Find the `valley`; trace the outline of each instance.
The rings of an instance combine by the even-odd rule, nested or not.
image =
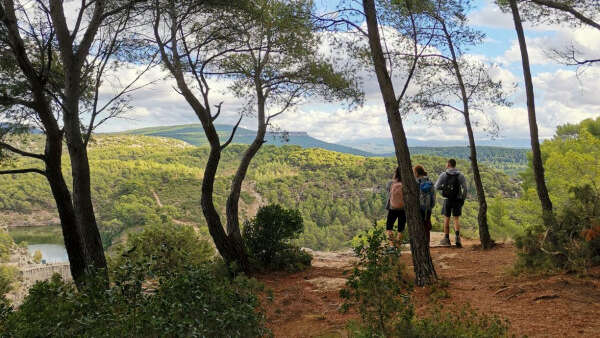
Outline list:
[[[376,220],[380,222],[384,219],[385,186],[395,166],[394,158],[366,157],[291,145],[276,146],[266,144],[258,154],[249,169],[247,182],[243,187],[240,203],[242,220],[252,217],[259,206],[275,202],[287,208],[299,208],[304,219],[305,232],[296,240],[298,245],[318,250],[334,250],[347,247],[356,233],[369,227]],[[205,146],[196,147],[186,142],[170,138],[127,135],[96,135],[90,145],[89,155],[92,169],[92,190],[103,242],[106,248],[122,242],[130,231],[137,231],[147,225],[167,222],[192,225],[208,239],[208,233],[200,206],[200,188],[208,150]],[[0,192],[0,225],[12,227],[26,225],[58,224],[49,188],[41,175],[29,175],[0,176],[0,184],[8,188]],[[233,144],[224,153],[215,186],[215,200],[218,208],[223,212],[229,183],[245,145]],[[520,196],[521,189],[516,181],[500,171],[484,166],[482,174],[488,195],[514,198]],[[465,235],[474,234],[476,225],[476,206],[473,182],[469,181],[469,199],[465,208]],[[422,164],[432,173],[431,177],[434,181],[445,166],[445,158],[426,155],[414,155],[415,164]],[[459,161],[459,167],[470,178],[470,167],[467,161]],[[40,243],[33,231],[22,239],[32,243]],[[33,134],[28,146],[32,149],[39,147],[38,138]],[[63,163],[65,176],[70,177],[68,158]],[[20,158],[11,165],[35,165]],[[436,213],[434,223],[438,230],[441,225],[441,216]],[[49,236],[51,244],[58,236],[38,233],[41,239]],[[504,231],[503,227],[491,230]]]

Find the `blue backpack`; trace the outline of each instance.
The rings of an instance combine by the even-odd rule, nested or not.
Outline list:
[[[422,178],[424,179],[419,179],[419,187],[420,195],[419,193],[420,206],[423,211],[427,211],[432,209],[434,201],[433,202],[434,196],[434,186],[432,182],[427,178]]]

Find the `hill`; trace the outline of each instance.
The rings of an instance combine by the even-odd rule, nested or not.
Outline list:
[[[375,137],[371,138],[362,138],[347,140],[342,140],[337,143],[363,150],[368,149],[373,153],[380,154],[390,153],[394,151],[393,142],[391,137]],[[498,147],[505,148],[530,149],[530,138],[504,138],[502,139],[476,139],[476,145],[483,147]],[[411,138],[407,139],[409,147],[425,147],[429,148],[450,147],[468,147],[468,142],[466,139],[462,140],[422,140]]]
[[[362,139],[349,141],[345,144],[339,144],[324,142],[309,135],[305,132],[271,132],[266,135],[267,144],[278,146],[289,145],[295,145],[305,148],[318,148],[343,153],[368,157],[395,157],[391,139],[378,138]],[[494,146],[482,146],[478,150],[478,157],[481,162],[513,176],[526,169],[528,148],[510,148]],[[201,124],[183,125],[146,128],[126,131],[119,134],[128,134],[167,137],[181,140],[191,144],[199,146],[207,144]],[[441,142],[409,140],[411,153],[415,155],[428,155],[469,160],[470,156],[469,147],[457,145],[447,146],[423,146],[427,144],[445,144]],[[255,137],[256,131],[239,127],[234,138],[234,143],[245,144],[251,143]],[[229,125],[215,125],[223,142],[229,137],[233,127]]]
[[[378,156],[368,151],[361,150],[346,146],[322,141],[312,137],[305,132],[279,132],[269,131],[266,136],[267,144],[278,146],[287,145],[296,145],[305,148],[319,148],[327,150],[362,156]],[[185,125],[181,125],[161,127],[155,127],[139,129],[122,132],[121,134],[131,134],[138,135],[167,137],[181,140],[196,146],[206,145],[207,141],[202,128],[201,124],[189,124]],[[256,131],[238,127],[232,143],[249,144],[255,139]],[[217,124],[215,126],[220,137],[223,142],[228,139],[234,126],[229,125]]]
[[[285,207],[299,209],[304,219],[305,232],[298,241],[300,245],[320,250],[347,247],[349,242],[358,231],[370,227],[374,220],[384,220],[385,185],[391,176],[396,164],[393,158],[367,157],[346,154],[319,149],[305,149],[298,146],[285,145],[280,147],[265,145],[251,165],[241,199],[241,215],[243,219],[253,216],[259,206],[268,203],[279,203]],[[196,226],[204,235],[208,235],[200,205],[201,180],[208,153],[208,147],[194,147],[185,142],[168,138],[126,135],[100,135],[95,137],[90,145],[89,156],[92,172],[92,184],[94,203],[104,243],[108,246],[120,242],[128,232],[153,223],[164,222],[182,223]],[[0,225],[17,226],[34,219],[37,224],[56,223],[56,210],[47,184],[41,175],[0,175]],[[227,196],[227,190],[245,145],[232,144],[223,154],[215,186],[215,200],[219,210],[223,210]],[[518,196],[521,190],[518,184],[505,174],[483,165],[482,174],[484,185],[489,195]],[[443,172],[445,160],[438,157],[415,155],[412,160],[423,165],[432,173]],[[468,200],[464,210],[464,233],[475,230],[476,201]],[[6,164],[15,167],[30,167],[38,164],[21,158]],[[40,148],[41,137],[33,136],[29,148]],[[66,179],[70,181],[70,166],[66,157],[63,164]],[[469,195],[475,197],[473,182],[469,181]],[[459,161],[460,168],[468,168],[467,161]],[[440,217],[436,211],[435,225],[441,225]],[[470,169],[464,172],[470,178]]]

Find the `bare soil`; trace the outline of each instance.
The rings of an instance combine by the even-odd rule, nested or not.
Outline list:
[[[439,277],[447,282],[447,298],[434,300],[435,287],[415,288],[414,301],[418,316],[427,315],[433,307],[443,305],[445,309],[458,309],[468,303],[479,312],[495,314],[510,321],[511,333],[517,336],[544,337],[600,337],[600,268],[590,271],[585,275],[561,274],[549,276],[529,275],[514,276],[510,272],[516,256],[516,248],[511,244],[500,244],[490,251],[482,251],[477,246],[478,242],[464,241],[462,250],[452,247],[433,247],[431,251]],[[273,293],[273,300],[263,302],[267,315],[268,325],[276,337],[347,337],[345,328],[348,321],[359,319],[356,313],[342,314],[338,311],[342,303],[338,291],[344,284],[344,271],[349,270],[353,260],[351,253],[330,253],[314,252],[313,267],[303,272],[290,274],[281,273],[258,276]],[[412,270],[410,253],[404,251],[402,261]]]

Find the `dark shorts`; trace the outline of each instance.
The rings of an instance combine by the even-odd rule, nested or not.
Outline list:
[[[394,224],[398,219],[398,232],[402,232],[405,228],[406,224],[406,215],[404,209],[398,210],[389,209],[388,212],[387,220],[386,225],[386,230],[393,230],[394,226]]]
[[[445,199],[443,205],[442,209],[442,213],[445,217],[449,217],[453,216],[457,217],[462,215],[462,208],[464,204],[464,200],[455,200]]]

